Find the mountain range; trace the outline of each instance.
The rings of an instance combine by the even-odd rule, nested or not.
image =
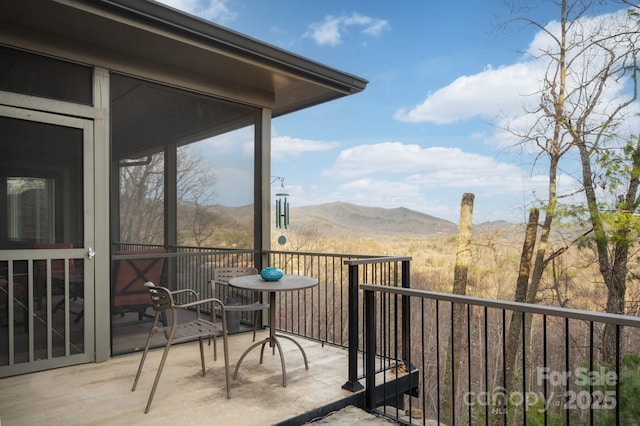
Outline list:
[[[314,227],[323,236],[356,234],[360,236],[369,232],[378,235],[413,236],[431,236],[452,235],[457,232],[457,225],[449,221],[405,208],[386,208],[361,206],[343,202],[335,202],[324,204],[292,208],[290,221],[292,230]]]
[[[368,207],[342,202],[333,202],[324,204],[296,207],[290,208],[290,222],[289,229],[293,232],[304,232],[312,229],[316,235],[329,238],[335,237],[362,236],[368,233],[377,235],[407,237],[432,237],[452,235],[457,235],[457,224],[443,219],[402,207],[395,208]],[[219,218],[217,222],[227,226],[250,226],[253,216],[253,206],[231,207],[216,205],[210,207],[210,211]],[[474,229],[491,230],[501,229],[514,225],[504,221],[496,221],[474,225]]]

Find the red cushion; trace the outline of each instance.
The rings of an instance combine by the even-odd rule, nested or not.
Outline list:
[[[113,307],[119,307],[149,305],[151,304],[150,294],[148,289],[144,285],[148,280],[159,286],[164,262],[164,258],[148,258],[146,259],[126,259],[114,261],[114,298]],[[167,251],[163,248],[152,248],[154,249],[120,251],[115,254],[119,255],[138,255],[164,253]]]
[[[8,300],[8,281],[5,279],[0,279],[0,301],[5,302]],[[13,283],[13,295],[14,299],[21,299],[23,294],[23,286],[18,283]]]

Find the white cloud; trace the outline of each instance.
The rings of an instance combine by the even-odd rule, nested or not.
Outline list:
[[[487,139],[500,146],[514,145],[514,134],[500,130],[507,125],[512,132],[523,132],[534,127],[539,116],[525,112],[539,109],[540,99],[539,93],[548,73],[556,71],[548,54],[558,48],[550,35],[559,36],[559,23],[551,22],[535,36],[527,49],[527,58],[515,64],[496,68],[488,67],[480,73],[459,77],[448,85],[428,94],[424,100],[412,108],[401,108],[393,115],[396,120],[413,123],[455,124],[476,117],[482,118],[492,123],[497,131]],[[568,39],[574,37],[579,41],[569,42],[571,47],[567,52],[567,62],[572,64],[567,80],[567,110],[580,110],[589,107],[584,98],[591,95],[588,90],[598,91],[596,84],[599,79],[594,79],[595,73],[600,71],[605,56],[602,49],[596,51],[592,46],[586,47],[578,43],[588,43],[594,36],[603,39],[603,43],[614,41],[607,38],[607,31],[614,29],[619,32],[625,25],[633,29],[635,24],[629,21],[624,11],[618,13],[581,19],[570,27],[581,31],[569,32]],[[625,79],[611,79],[603,90],[594,116],[612,111],[625,97]],[[593,79],[586,91],[574,89]],[[584,34],[595,34],[592,38],[586,37],[586,42]]]
[[[432,147],[428,148],[396,142],[389,142],[372,145],[362,145],[344,150],[339,154],[332,169],[323,171],[323,176],[336,180],[345,180],[352,179],[356,182],[361,182],[374,176],[387,180],[400,181],[412,187],[449,188],[459,188],[468,191],[480,190],[488,194],[519,193],[524,187],[540,187],[539,177],[524,177],[525,173],[519,166],[498,161],[492,157],[465,152],[457,148]]]
[[[180,10],[223,25],[232,21],[237,17],[237,13],[230,10],[227,4],[229,0],[156,0],[176,9]]]
[[[539,70],[536,64],[526,63],[521,63],[510,66],[494,69],[489,67],[479,74],[459,77],[450,84],[429,95],[422,103],[409,110],[403,108],[397,111],[394,116],[396,120],[415,123],[422,122],[430,122],[438,124],[450,124],[476,117],[481,117],[492,119],[504,115],[512,115],[514,111],[521,113],[528,96],[540,88]]]
[[[375,37],[380,36],[383,31],[391,29],[388,21],[364,16],[354,12],[350,15],[332,16],[326,16],[323,22],[311,24],[305,36],[310,37],[319,45],[328,45],[333,46],[341,43],[343,33],[348,32],[350,27],[362,27],[361,33]]]
[[[271,152],[272,160],[276,161],[280,161],[293,158],[299,158],[302,154],[306,153],[326,151],[332,150],[338,146],[336,142],[317,141],[295,138],[287,136],[272,137],[271,148]]]
[[[338,194],[346,201],[357,204],[364,205],[370,205],[384,207],[404,207],[421,210],[428,204],[424,203],[424,196],[423,192],[429,192],[415,184],[399,180],[395,180],[364,178],[347,182],[337,187]]]
[[[458,148],[436,147],[425,148],[418,145],[393,142],[376,144],[363,145],[343,150],[337,158],[332,168],[323,172],[325,179],[323,185],[312,190],[313,197],[297,194],[297,202],[313,204],[341,200],[363,205],[393,207],[405,207],[457,222],[459,205],[462,194],[469,192],[476,195],[476,204],[481,207],[473,221],[480,221],[498,219],[520,221],[523,214],[535,201],[530,194],[535,193],[540,198],[545,198],[549,179],[543,174],[531,174],[528,168],[499,161],[494,157],[465,152]],[[561,175],[561,187],[566,188],[575,182],[569,177]]]
[[[328,16],[322,24],[311,24],[309,30],[306,34],[313,38],[318,45],[338,45],[341,41],[341,35],[339,29],[339,23],[338,19],[330,16]]]
[[[328,151],[335,149],[339,144],[335,142],[318,141],[296,138],[288,136],[273,136],[271,142],[271,157],[272,161],[283,161],[300,158],[303,154]],[[229,144],[241,143],[243,155],[249,158],[253,158],[255,146],[254,148],[253,133],[243,138],[239,137],[232,140],[227,139],[221,142]],[[242,132],[248,134],[247,130]]]

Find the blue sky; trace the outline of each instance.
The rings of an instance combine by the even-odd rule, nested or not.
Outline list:
[[[278,47],[369,80],[364,92],[275,119],[272,130],[272,175],[284,177],[293,207],[339,201],[378,207],[404,207],[456,222],[463,192],[475,193],[474,223],[495,220],[523,221],[537,194],[546,194],[546,169],[525,150],[507,149],[515,143],[503,130],[505,117],[514,123],[521,119],[527,93],[532,93],[539,82],[541,65],[527,56],[545,43],[533,27],[501,25],[510,18],[505,2],[498,0],[445,2],[415,1],[400,2],[359,0],[286,1],[210,0],[161,0],[165,4],[216,23]],[[546,25],[559,15],[555,1],[540,1],[541,5],[529,12],[528,17]],[[593,16],[622,10],[618,3],[593,12]],[[569,172],[563,180],[568,184],[572,177]]]

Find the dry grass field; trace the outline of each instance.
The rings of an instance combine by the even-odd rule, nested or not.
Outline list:
[[[415,288],[444,292],[452,292],[457,234],[457,224],[403,208],[389,209],[365,207],[344,203],[331,203],[325,205],[291,208],[291,226],[286,230],[272,229],[272,249],[289,251],[353,254],[411,256],[411,285]],[[474,225],[471,249],[472,263],[468,277],[467,295],[504,300],[513,300],[525,229],[525,225],[503,222]],[[547,267],[538,296],[538,303],[604,312],[606,290],[596,264],[594,250],[574,245]],[[208,230],[202,246],[234,248],[249,248],[252,244],[252,207],[228,208],[216,206],[211,208],[216,219],[215,224]],[[636,277],[640,275],[640,256],[636,254],[629,263],[630,273],[627,288],[627,313],[637,315],[640,308],[640,287]],[[555,252],[573,239],[556,231],[553,236],[548,253]],[[180,231],[182,245],[196,245],[186,223]],[[282,234],[288,239],[283,247],[276,241]]]

